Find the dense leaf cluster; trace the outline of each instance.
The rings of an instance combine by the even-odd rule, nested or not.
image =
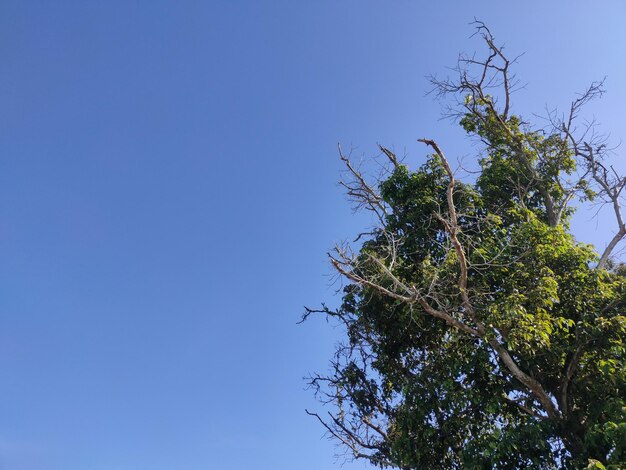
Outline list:
[[[589,245],[577,243],[562,224],[552,228],[545,222],[540,203],[533,206],[532,194],[523,205],[513,199],[510,192],[491,190],[500,168],[514,164],[500,154],[494,164],[490,159],[483,161],[483,174],[476,186],[462,186],[455,194],[455,202],[462,217],[463,236],[473,244],[469,250],[471,299],[483,322],[488,324],[517,361],[557,401],[562,397],[565,371],[574,354],[580,355],[574,378],[567,385],[567,409],[562,409],[563,418],[553,420],[523,412],[511,399],[530,409],[540,408],[524,386],[511,377],[484,340],[473,338],[426,314],[417,307],[387,298],[368,286],[350,285],[346,290],[342,315],[349,320],[349,337],[356,350],[362,347],[371,352],[366,365],[375,372],[368,374],[349,358],[352,404],[365,416],[376,412],[372,403],[384,403],[389,461],[402,468],[558,468],[575,458],[578,465],[593,457],[606,463],[626,461],[626,375],[623,363],[626,301],[625,278],[617,272],[593,269],[598,256]],[[404,281],[427,290],[437,276],[439,302],[447,302],[445,309],[461,311],[456,290],[457,266],[455,254],[446,241],[445,230],[432,214],[445,206],[446,177],[435,157],[414,173],[400,165],[381,187],[381,193],[392,210],[386,229],[364,245],[361,251],[385,256],[390,232],[403,240],[394,273]],[[365,381],[368,375],[376,377],[375,384]]]

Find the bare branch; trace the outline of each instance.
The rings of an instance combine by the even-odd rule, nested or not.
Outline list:
[[[396,168],[399,164],[398,160],[396,156],[393,152],[379,144],[379,148],[387,157],[393,165]]]
[[[384,225],[388,212],[386,207],[382,199],[376,190],[372,186],[368,184],[363,174],[354,167],[349,157],[343,154],[340,143],[338,145],[340,158],[344,163],[351,178],[349,181],[340,181],[339,184],[345,188],[349,197],[355,201],[358,207],[365,207],[375,214],[380,224]]]
[[[468,264],[465,252],[458,238],[459,229],[458,219],[453,197],[455,182],[454,175],[447,159],[438,145],[435,141],[427,139],[419,139],[417,140],[433,148],[441,160],[449,179],[448,187],[446,192],[447,198],[448,212],[450,217],[449,221],[441,219],[446,227],[455,250],[459,259],[460,275],[458,282],[458,286],[463,302],[463,306],[468,313],[473,311],[467,292],[468,268]]]

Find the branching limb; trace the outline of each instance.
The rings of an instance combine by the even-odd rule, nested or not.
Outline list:
[[[564,414],[569,413],[569,407],[568,396],[569,386],[579,364],[583,351],[583,345],[580,345],[571,356],[567,362],[560,388],[560,394],[559,399],[561,408]]]
[[[338,143],[339,157],[345,165],[350,178],[348,181],[340,181],[339,184],[345,188],[349,197],[356,203],[357,207],[364,207],[374,213],[378,220],[381,226],[384,225],[388,212],[387,208],[379,194],[372,186],[368,184],[362,173],[354,167],[349,157],[343,154],[341,147]]]
[[[327,432],[348,448],[356,459],[360,458],[364,458],[371,461],[378,460],[381,465],[392,466],[391,461],[379,455],[375,455],[363,452],[363,448],[380,453],[380,446],[373,445],[360,438],[358,434],[350,430],[336,417],[329,413],[329,417],[333,425],[329,424],[316,413],[305,410],[308,415],[314,417],[320,422]]]
[[[399,162],[396,155],[390,150],[381,145],[378,145],[379,149],[385,154],[394,167],[398,167],[399,166]]]
[[[430,146],[434,150],[441,160],[449,179],[448,186],[446,193],[449,217],[449,221],[442,218],[440,219],[445,226],[455,250],[459,260],[460,274],[458,282],[458,286],[462,300],[464,309],[470,314],[473,310],[467,291],[468,271],[468,264],[465,252],[458,238],[459,229],[458,218],[454,200],[454,193],[455,181],[453,172],[447,159],[437,143],[433,140],[427,139],[418,139],[418,141]]]
[[[612,166],[608,168],[603,162],[606,146],[604,139],[592,135],[590,141],[583,140],[589,132],[584,132],[583,137],[576,139],[572,132],[572,123],[581,105],[592,98],[584,96],[571,106],[570,116],[566,123],[562,123],[562,130],[573,151],[585,166],[586,171],[598,188],[597,196],[612,207],[618,230],[611,239],[603,252],[597,265],[597,269],[604,269],[613,251],[620,241],[626,237],[626,225],[623,217],[621,203],[621,195],[626,183],[626,177],[619,175]],[[587,92],[594,96],[601,92],[598,88],[601,84],[593,86]]]
[[[505,395],[503,398],[506,402],[514,406],[522,411],[526,414],[535,418],[539,418],[542,419],[546,416],[542,416],[532,409],[522,404],[517,401],[512,399]]]

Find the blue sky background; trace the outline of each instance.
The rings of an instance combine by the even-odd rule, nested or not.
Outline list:
[[[471,157],[476,150],[450,122],[439,120],[439,104],[425,96],[427,73],[443,73],[460,52],[481,49],[468,23],[476,16],[487,22],[512,53],[525,52],[518,70],[527,87],[516,96],[517,111],[541,113],[546,104],[563,106],[591,81],[607,76],[607,97],[589,107],[617,143],[625,137],[626,7],[622,1],[519,2],[317,1],[75,1],[0,1],[0,470],[338,469],[334,445],[323,438],[322,429],[303,409],[319,407],[301,378],[311,371],[325,370],[339,332],[320,320],[296,326],[304,304],[337,303],[325,254],[334,242],[349,238],[367,222],[352,214],[337,183],[340,168],[335,143],[356,147],[355,155],[374,155],[377,141],[398,151],[413,166],[423,161],[426,150],[414,141],[419,137],[436,138],[452,158]],[[589,213],[578,216],[574,226],[579,239],[603,243],[612,228],[609,219],[590,220]],[[345,470],[368,468],[359,463],[344,465]]]

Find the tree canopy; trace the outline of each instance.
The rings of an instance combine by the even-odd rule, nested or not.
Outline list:
[[[450,104],[445,113],[458,121],[470,139],[479,141],[478,174],[461,179],[440,144],[430,139],[419,139],[431,152],[423,166],[412,170],[387,148],[379,147],[388,167],[383,177],[371,182],[340,149],[348,177],[342,183],[355,205],[373,213],[376,226],[359,235],[358,242],[339,245],[330,254],[331,264],[346,282],[339,308],[306,309],[305,317],[321,313],[344,325],[346,336],[332,360],[330,373],[311,376],[310,384],[332,411],[323,414],[311,412],[349,454],[378,466],[407,469],[466,468],[621,468],[626,465],[626,370],[624,363],[626,332],[626,268],[612,256],[626,233],[619,200],[626,181],[608,162],[611,151],[593,123],[579,124],[579,115],[585,104],[603,94],[603,83],[592,83],[564,113],[548,113],[547,125],[537,126],[515,113],[512,98],[519,84],[512,71],[516,61],[506,56],[485,24],[476,23],[486,49],[484,57],[460,56],[454,79],[432,80],[436,92]],[[591,203],[607,204],[617,223],[602,253],[573,237],[569,223],[575,207]]]

